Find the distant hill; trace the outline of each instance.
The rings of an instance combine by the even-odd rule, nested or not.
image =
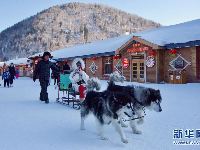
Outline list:
[[[125,35],[126,32],[133,33],[145,30],[161,27],[162,25],[154,22],[126,12],[106,5],[96,4],[72,3],[68,3],[66,4],[58,5],[45,10],[10,27],[6,29],[0,33],[0,61],[3,61],[18,58],[25,57],[39,52],[48,51],[50,52],[56,50],[63,48],[85,43],[92,42],[104,39]]]

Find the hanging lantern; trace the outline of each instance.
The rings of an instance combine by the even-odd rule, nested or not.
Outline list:
[[[27,62],[31,61],[29,60],[28,58]]]
[[[68,63],[68,60],[63,61],[66,63]]]
[[[121,59],[121,55],[117,55],[118,59]]]
[[[25,65],[25,68],[28,68],[28,65]]]
[[[131,51],[131,52],[135,52],[135,48],[134,47]]]
[[[113,59],[116,60],[118,59],[118,56],[114,55],[116,56],[113,56]]]
[[[171,49],[170,52],[172,55],[172,56],[176,56],[175,55],[177,52],[177,50],[175,49]]]
[[[94,57],[92,59],[93,61],[97,61],[95,60],[98,58]]]
[[[147,51],[150,49],[148,47],[144,47],[144,50]]]
[[[42,60],[42,58],[38,58],[38,61]]]
[[[153,58],[156,54],[156,51],[153,51],[153,50],[149,52],[149,56],[150,54]]]

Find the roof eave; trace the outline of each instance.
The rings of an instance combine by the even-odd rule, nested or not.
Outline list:
[[[124,49],[125,51],[125,48],[129,46],[129,44],[133,41],[137,41],[146,45],[150,47],[152,47],[152,49],[165,49],[165,47],[164,46],[160,46],[147,41],[143,39],[141,39],[137,36],[133,36],[132,38],[119,48],[115,51],[116,56],[118,54],[120,54]]]

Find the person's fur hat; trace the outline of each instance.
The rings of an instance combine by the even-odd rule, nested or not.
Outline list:
[[[50,58],[51,56],[52,55],[48,52],[44,52],[42,58],[44,58],[44,56],[49,55]]]

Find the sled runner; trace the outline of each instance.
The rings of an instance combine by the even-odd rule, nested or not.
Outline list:
[[[58,85],[58,99],[57,97],[56,101],[62,104],[69,105],[71,103],[73,104],[73,108],[75,108],[75,105],[78,105],[78,109],[80,106],[80,100],[78,99],[76,99],[76,95],[78,95],[78,92],[77,94],[72,86],[72,83],[69,78],[70,74],[60,74],[60,81]],[[60,91],[64,92],[63,93],[63,95],[64,96],[60,97]]]

